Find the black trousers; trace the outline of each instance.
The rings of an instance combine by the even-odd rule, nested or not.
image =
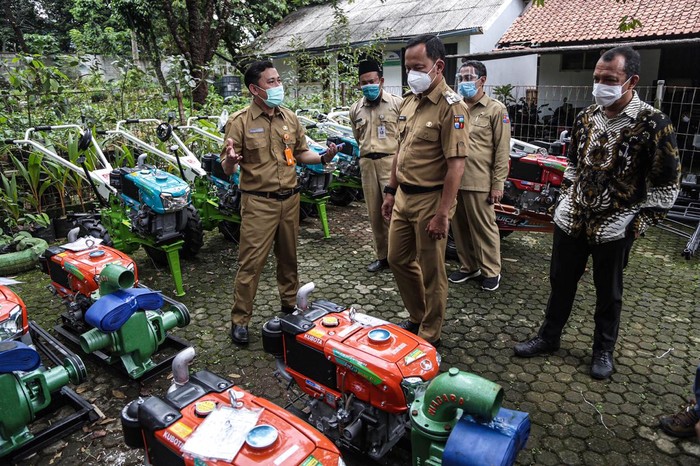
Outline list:
[[[593,275],[596,292],[596,305],[594,317],[595,325],[593,351],[613,351],[618,335],[623,293],[623,271],[627,264],[634,237],[628,237],[607,243],[590,245],[583,233],[578,237],[571,237],[559,228],[555,227],[550,268],[550,277],[551,291],[545,315],[545,319],[539,331],[539,337],[550,342],[558,342],[564,327],[571,313],[579,281],[584,272],[589,256],[593,257]]]

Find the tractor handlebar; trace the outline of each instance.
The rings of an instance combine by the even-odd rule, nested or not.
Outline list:
[[[37,131],[50,131],[54,128],[52,126],[48,125],[41,125],[43,126],[38,126],[34,127],[34,130]]]

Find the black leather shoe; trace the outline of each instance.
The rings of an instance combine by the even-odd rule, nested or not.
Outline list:
[[[370,272],[377,272],[389,267],[388,260],[386,259],[380,259],[382,260],[377,260],[368,265],[367,270]]]
[[[593,378],[598,379],[606,379],[610,377],[614,371],[614,368],[612,352],[606,351],[594,351],[592,358],[591,370],[590,373]]]
[[[420,326],[420,324],[418,324],[414,323],[409,320],[405,320],[397,324],[396,325],[403,329],[408,331],[414,334],[417,334],[419,330]]]
[[[551,343],[537,336],[529,340],[518,343],[514,346],[514,352],[516,356],[523,357],[531,357],[546,353],[550,353],[558,350],[560,346],[559,342]]]
[[[286,306],[282,305],[281,308],[281,312],[285,314],[290,314],[292,313],[297,309],[293,306]]]
[[[436,341],[432,342],[427,342],[435,348],[437,349],[438,348],[441,346],[441,338],[438,338]]]
[[[247,345],[249,342],[249,335],[247,326],[234,325],[231,330],[231,338],[234,343],[240,345]]]

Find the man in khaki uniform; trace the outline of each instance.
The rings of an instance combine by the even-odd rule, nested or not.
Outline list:
[[[304,129],[293,112],[280,106],[285,95],[278,72],[270,61],[259,61],[250,65],[245,74],[245,83],[253,98],[251,105],[233,114],[226,124],[225,148],[222,152],[222,166],[226,174],[232,174],[240,163],[241,214],[242,218],[238,259],[239,267],[235,282],[231,337],[235,344],[248,344],[248,323],[251,317],[260,274],[273,244],[277,263],[277,279],[283,312],[293,312],[298,284],[296,251],[299,226],[299,192],[295,167],[296,162],[313,164],[330,162],[337,151],[333,143],[322,157],[308,149]]]
[[[386,188],[382,212],[386,219],[390,219],[388,260],[410,318],[398,325],[417,334],[435,346],[439,345],[446,307],[448,283],[445,269],[444,256],[449,223],[456,204],[456,196],[464,169],[464,160],[467,155],[469,130],[468,109],[461,97],[450,89],[443,76],[445,65],[445,47],[435,35],[422,35],[410,41],[405,51],[405,64],[412,93],[405,94],[399,117],[399,147],[392,168],[390,181]]]
[[[500,202],[503,195],[504,183],[507,177],[510,152],[510,123],[506,108],[502,103],[487,96],[484,91],[487,74],[486,67],[480,61],[468,61],[461,66],[458,74],[459,92],[464,98],[469,108],[470,131],[469,157],[465,162],[465,170],[460,187],[456,212],[452,222],[452,228],[461,268],[449,275],[451,283],[462,283],[470,279],[483,276],[482,289],[494,292],[500,285],[501,274],[500,237],[493,204]]]
[[[391,168],[398,144],[398,124],[399,110],[402,99],[383,90],[384,77],[380,66],[376,61],[368,60],[359,63],[359,80],[364,97],[351,106],[349,116],[352,123],[354,137],[360,148],[360,165],[364,198],[372,230],[377,260],[369,264],[367,268],[368,272],[376,272],[388,267],[387,255],[388,245],[388,225],[381,213],[383,198],[382,190],[389,182]]]

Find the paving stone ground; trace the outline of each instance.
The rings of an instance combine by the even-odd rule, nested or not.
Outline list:
[[[686,261],[680,256],[685,240],[655,228],[635,244],[625,276],[624,308],[615,362],[617,371],[609,381],[595,381],[588,375],[593,327],[594,290],[590,270],[585,272],[559,352],[547,357],[520,359],[513,356],[511,346],[537,332],[549,294],[548,269],[552,236],[535,233],[516,233],[502,241],[503,279],[498,292],[484,292],[473,282],[450,286],[446,321],[442,337],[442,371],[454,366],[499,383],[505,390],[504,407],[528,412],[533,425],[527,447],[518,457],[518,464],[559,465],[700,465],[700,446],[696,440],[679,440],[663,434],[656,426],[656,416],[673,411],[690,396],[694,371],[700,359],[697,319],[700,312],[700,261]],[[249,391],[283,405],[286,396],[273,375],[274,359],[262,351],[260,326],[280,308],[274,277],[274,261],[267,262],[256,298],[250,345],[243,350],[232,345],[229,338],[229,311],[232,300],[232,285],[237,268],[236,247],[214,232],[206,234],[206,243],[197,260],[182,263],[187,295],[181,299],[192,313],[192,324],[174,333],[192,342],[198,352],[192,370],[205,368],[229,378]],[[329,207],[332,238],[323,239],[317,218],[304,220],[300,236],[299,267],[302,282],[316,282],[313,298],[334,301],[392,321],[407,318],[390,271],[370,275],[364,267],[373,259],[370,230],[363,203],[354,203],[347,207]],[[141,465],[141,451],[130,451],[123,445],[118,413],[126,402],[140,395],[164,393],[170,383],[164,375],[146,385],[133,382],[86,359],[90,378],[77,390],[102,410],[106,418],[48,448],[25,463],[29,465],[69,465],[78,464]],[[14,288],[28,304],[30,318],[51,329],[62,309],[61,301],[44,290],[49,278],[37,271],[18,276],[25,283]],[[142,284],[170,293],[173,287],[167,270],[155,268],[141,250],[135,254]],[[351,466],[366,464],[361,458],[347,458]],[[393,460],[395,464],[409,464],[405,457]],[[447,263],[448,274],[457,267],[457,263]]]

